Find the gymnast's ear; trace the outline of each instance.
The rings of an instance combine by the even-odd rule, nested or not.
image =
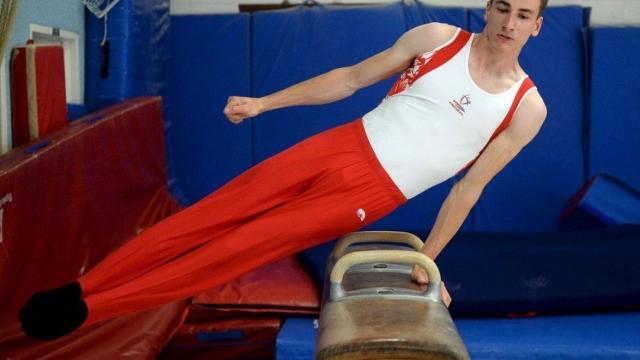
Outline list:
[[[535,27],[532,33],[531,32],[531,36],[535,37],[539,35],[543,22],[543,18],[542,16],[538,16],[535,22]]]

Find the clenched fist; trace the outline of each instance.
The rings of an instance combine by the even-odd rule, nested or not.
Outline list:
[[[223,112],[228,119],[235,124],[241,123],[244,119],[256,116],[262,112],[263,106],[261,99],[248,97],[230,96]]]
[[[418,266],[415,266],[411,275],[413,280],[417,283],[422,284],[428,284],[429,280],[427,275],[424,269]],[[441,281],[441,293],[444,304],[448,307],[452,301],[450,295],[446,289],[444,281]]]

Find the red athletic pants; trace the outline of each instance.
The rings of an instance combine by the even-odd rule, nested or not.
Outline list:
[[[357,120],[314,136],[266,160],[245,172],[192,206],[158,223],[122,246],[79,279],[88,311],[86,325],[106,319],[154,307],[180,299],[229,281],[251,270],[285,256],[354,231],[382,217],[407,201],[378,162],[365,135],[361,120]]]

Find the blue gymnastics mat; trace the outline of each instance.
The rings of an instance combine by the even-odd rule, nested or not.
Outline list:
[[[604,359],[640,359],[640,313],[613,313],[605,314],[508,319],[467,319],[454,321],[468,349],[472,359],[476,360],[489,359],[536,359],[540,360],[573,359],[587,360]],[[290,318],[285,321],[276,341],[276,360],[307,360],[313,358],[317,333],[315,318]]]
[[[636,99],[640,90],[640,72],[637,68],[640,60],[640,27],[605,27],[591,29],[590,45],[591,55],[591,78],[589,149],[589,172],[591,177],[601,172],[609,173],[635,188],[640,188],[640,167],[636,165],[640,160],[640,148],[637,144],[640,140],[640,122],[638,118],[640,103]]]

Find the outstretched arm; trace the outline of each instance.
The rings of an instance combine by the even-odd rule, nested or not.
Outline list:
[[[515,114],[509,126],[487,146],[485,150],[463,178],[454,185],[439,211],[434,226],[427,239],[421,251],[431,258],[435,259],[459,229],[473,206],[475,205],[485,187],[494,176],[506,166],[520,151],[527,144],[531,141],[538,132],[547,114],[546,108],[543,101],[538,92],[534,91],[525,98]],[[420,283],[426,283],[428,279],[422,269],[414,268],[413,279]]]
[[[408,67],[416,56],[430,50],[447,41],[455,33],[455,28],[445,24],[433,23],[417,27],[403,34],[392,47],[377,54],[353,66],[338,68],[264,97],[256,98],[233,96],[229,98],[223,113],[233,122],[238,123],[248,117],[253,117],[267,111],[291,106],[324,104],[340,100],[351,95],[360,89],[368,86],[386,78]]]

